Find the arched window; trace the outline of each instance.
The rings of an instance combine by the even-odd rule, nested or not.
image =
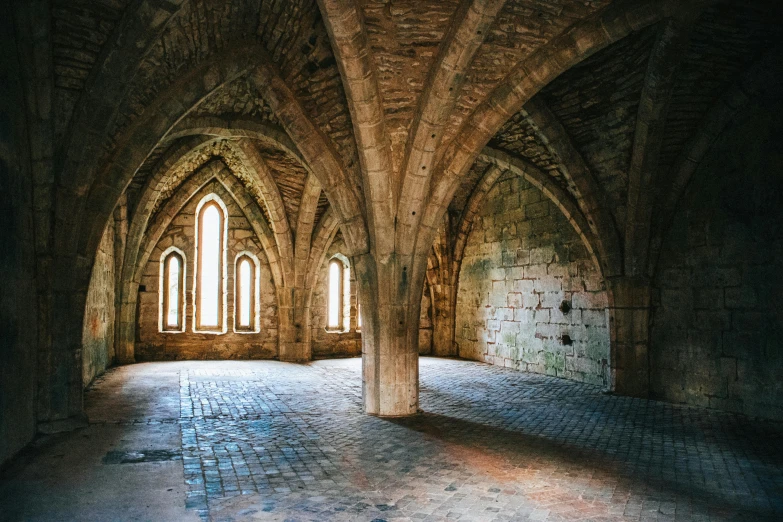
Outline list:
[[[350,318],[350,275],[347,261],[341,256],[337,255],[330,260],[328,267],[327,294],[327,329],[331,331],[348,331]]]
[[[184,253],[172,246],[161,255],[160,282],[160,308],[159,329],[163,332],[184,332],[185,303],[184,294],[185,260]]]
[[[197,210],[196,248],[197,266],[195,281],[195,322],[194,329],[206,332],[225,331],[224,310],[225,291],[224,276],[225,252],[225,207],[216,195],[211,194],[201,201]]]
[[[257,274],[258,266],[257,259],[246,251],[237,256],[235,271],[235,331],[240,332],[253,332],[257,331],[258,290],[258,281]]]

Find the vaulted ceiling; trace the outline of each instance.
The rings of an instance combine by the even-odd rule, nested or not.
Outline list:
[[[155,173],[167,172],[156,210],[195,169],[213,157],[221,157],[240,176],[248,155],[275,185],[291,230],[295,235],[304,197],[317,200],[307,208],[316,224],[330,205],[311,160],[323,152],[297,140],[298,133],[322,135],[321,146],[333,151],[350,192],[361,195],[365,191],[356,128],[366,114],[351,114],[351,96],[373,94],[353,91],[347,96],[349,54],[334,44],[342,20],[323,18],[331,9],[312,0],[176,0],[132,3],[122,0],[58,0],[52,7],[52,64],[54,75],[55,133],[59,158],[65,158],[76,139],[90,138],[97,165],[112,163],[119,148],[133,146],[149,120],[141,117],[155,111],[166,111],[200,81],[206,92],[170,129],[149,128],[155,146],[143,152],[141,164],[128,166],[134,174],[124,185],[131,212]],[[781,35],[780,10],[773,2],[722,1],[694,3],[657,21],[628,31],[628,35],[573,60],[515,113],[508,116],[486,146],[539,169],[546,181],[582,210],[595,235],[614,235],[621,250],[630,239],[625,231],[647,204],[640,187],[659,196],[673,188],[678,164],[722,95],[776,48]],[[423,115],[423,99],[439,88],[433,82],[446,50],[466,23],[475,17],[475,40],[466,45],[473,54],[449,90],[453,99],[436,154],[443,169],[460,136],[482,122],[475,115],[517,74],[546,76],[555,65],[539,63],[539,56],[565,38],[579,42],[579,28],[612,13],[648,9],[642,1],[513,0],[488,2],[364,0],[356,3],[364,32],[349,37],[366,42],[362,57],[376,76],[383,124],[389,137],[393,171],[400,171],[410,151],[412,128]],[[457,219],[492,162],[481,153],[460,181],[447,210]],[[259,77],[276,74],[313,128],[299,128],[278,87]],[[275,220],[267,198],[248,182],[268,221]],[[106,135],[96,135],[91,123],[103,121]],[[91,103],[99,95],[104,104]]]

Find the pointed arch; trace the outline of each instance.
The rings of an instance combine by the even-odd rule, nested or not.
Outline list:
[[[422,217],[420,235],[417,239],[417,251],[428,249],[436,229],[463,177],[490,139],[496,134],[503,124],[542,88],[571,67],[602,49],[628,35],[683,10],[702,9],[702,3],[684,5],[674,0],[646,0],[636,3],[607,7],[596,16],[579,23],[541,48],[508,74],[505,79],[474,111],[464,123],[454,139],[443,151],[437,162],[429,199]]]
[[[138,291],[144,267],[160,239],[181,208],[208,183],[214,179],[219,181],[243,211],[261,244],[269,265],[276,288],[283,288],[283,276],[280,268],[281,264],[274,241],[274,237],[257,203],[221,160],[214,160],[205,165],[178,187],[176,192],[158,212],[141,239],[135,256],[129,251],[126,256],[126,262],[130,262],[128,273],[129,279],[122,280],[122,298],[120,304],[117,344],[116,348],[119,360],[126,363],[134,361],[136,314]]]
[[[776,84],[780,75],[783,51],[783,45],[769,51],[755,64],[749,68],[736,84],[727,89],[706,114],[697,130],[683,149],[678,159],[671,169],[670,175],[671,183],[663,197],[662,205],[656,210],[657,217],[653,222],[654,229],[650,238],[650,251],[646,269],[649,276],[654,274],[665,235],[671,227],[679,202],[696,170],[716,140],[733,119],[751,100],[753,96]]]
[[[312,245],[307,265],[305,289],[306,289],[305,302],[305,309],[308,314],[311,306],[313,293],[317,280],[319,268],[325,259],[326,253],[339,229],[339,223],[335,218],[331,209],[328,209],[319,222],[313,234]]]
[[[485,160],[524,178],[544,194],[564,215],[581,239],[589,254],[597,270],[603,275],[602,265],[598,259],[597,240],[584,216],[571,196],[553,182],[552,178],[530,163],[519,158],[514,157],[500,151],[485,147],[482,152],[481,157]]]
[[[296,287],[304,287],[307,276],[307,264],[312,246],[313,236],[313,231],[316,225],[315,219],[319,201],[322,190],[320,184],[313,174],[308,174],[302,194],[297,220],[296,236],[295,243],[295,257]]]

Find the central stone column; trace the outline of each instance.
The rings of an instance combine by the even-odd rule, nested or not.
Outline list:
[[[613,278],[608,278],[610,325],[612,353],[612,365],[614,372],[614,392],[623,395],[644,398],[649,397],[650,376],[649,371],[649,352],[651,288],[649,279],[640,277],[625,276]]]
[[[418,410],[418,343],[420,306],[426,263],[415,262],[413,257],[394,254],[376,260],[370,253],[353,257],[357,280],[362,323],[363,389],[364,408],[366,413],[381,416],[403,416],[415,414]]]
[[[289,362],[305,362],[311,360],[311,350],[309,324],[309,309],[304,308],[304,291],[300,288],[283,287],[278,290],[279,340],[279,360]]]

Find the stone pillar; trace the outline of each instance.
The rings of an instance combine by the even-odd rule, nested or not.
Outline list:
[[[365,413],[381,416],[403,416],[415,414],[418,410],[418,354],[419,318],[426,263],[426,257],[415,262],[413,257],[394,254],[377,261],[369,253],[352,258],[355,269],[362,315],[363,398]]]
[[[120,298],[119,309],[117,313],[118,317],[116,329],[115,354],[115,359],[118,364],[131,364],[135,363],[135,347],[136,325],[136,318],[138,307],[138,295],[139,287],[138,283],[121,281],[119,287]]]
[[[299,288],[284,287],[278,290],[278,309],[279,323],[278,327],[279,339],[279,360],[290,362],[303,362],[311,360],[311,352],[309,320],[309,314],[304,305],[304,290]]]
[[[612,366],[614,373],[614,392],[623,395],[645,398],[649,397],[649,349],[651,289],[650,281],[646,278],[624,276],[608,279],[609,312],[610,322],[610,344],[612,352]]]

